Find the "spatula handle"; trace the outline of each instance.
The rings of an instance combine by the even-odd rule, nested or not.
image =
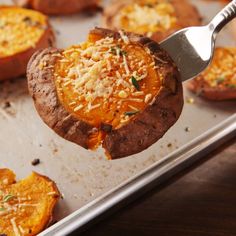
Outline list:
[[[236,17],[236,0],[233,0],[221,11],[216,15],[209,25],[212,30],[216,33],[217,33],[228,23],[233,19]]]

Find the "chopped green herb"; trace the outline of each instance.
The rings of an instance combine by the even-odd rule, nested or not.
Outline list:
[[[218,84],[222,84],[225,80],[225,78],[223,77],[220,77],[216,78],[217,85]]]
[[[230,88],[236,88],[236,84],[227,84],[226,86]]]
[[[27,16],[28,17],[24,17],[23,20],[23,22],[27,25],[31,27],[37,27],[41,28],[42,27],[43,28],[40,22],[32,20],[31,18]]]
[[[4,207],[0,207],[0,211],[4,211],[6,209]]]
[[[35,23],[31,18],[27,16],[28,17],[24,17],[23,19],[23,23],[24,21],[27,25],[31,26],[35,24]]]
[[[114,54],[115,56],[116,52],[116,50],[113,46],[111,49],[110,47],[110,53]]]
[[[133,85],[139,92],[140,88],[139,83],[138,82],[134,76],[132,76],[131,79]]]
[[[7,194],[3,199],[2,203],[3,202],[7,202],[14,198],[15,198],[15,196],[10,194]]]
[[[128,111],[123,114],[126,116],[131,116],[136,114],[140,112],[137,110],[135,111]]]
[[[120,53],[120,55],[122,55],[126,56],[127,54],[127,52],[123,50],[121,50]]]
[[[119,45],[115,47],[111,47],[110,49],[110,53],[115,54],[113,55],[117,55],[117,54],[121,56],[123,55],[127,55],[127,52],[121,49],[121,48]]]

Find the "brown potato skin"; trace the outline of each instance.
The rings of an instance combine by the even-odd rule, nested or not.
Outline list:
[[[49,65],[54,65],[57,58],[53,56],[59,52],[59,50],[54,48],[47,48],[49,49],[40,50],[34,54],[29,62],[27,70],[27,75],[29,92],[33,99],[37,110],[39,114],[42,118],[44,122],[58,134],[64,138],[70,141],[74,142],[87,149],[88,149],[87,142],[90,134],[94,131],[94,127],[84,122],[77,119],[73,116],[67,112],[60,102],[58,98],[54,80],[53,70],[49,68],[40,69],[39,63],[43,61]]]
[[[177,19],[180,26],[178,28],[174,29],[170,29],[164,32],[157,32],[152,34],[151,38],[156,41],[159,42],[166,38],[178,30],[186,27],[193,26],[201,25],[202,19],[196,7],[191,4],[186,0],[181,0],[181,2],[178,0],[170,0],[170,2],[173,6],[175,8],[176,14]],[[133,0],[119,0],[121,1],[116,1],[106,8],[105,9],[103,15],[103,27],[115,30],[119,30],[115,24],[114,23],[114,19],[120,10],[122,8],[126,5],[131,3],[135,1]]]
[[[206,99],[214,101],[218,101],[231,100],[236,99],[236,88],[231,88],[223,87],[225,88],[216,87],[212,87],[204,80],[203,76],[199,76],[197,79],[193,79],[187,83],[187,88],[191,91],[197,94],[202,97],[206,98]]]
[[[35,47],[28,48],[27,50],[17,53],[11,56],[0,58],[0,81],[15,78],[26,74],[26,70],[28,62],[33,54],[40,49],[50,47],[48,46],[53,46],[55,43],[55,39],[54,34],[52,28],[49,23],[48,21],[47,23],[47,27],[44,33],[40,39],[36,44]]]
[[[162,87],[154,102],[127,124],[120,128],[107,133],[103,145],[108,155],[113,159],[119,158],[134,154],[142,151],[154,143],[163,136],[166,131],[177,121],[181,113],[183,105],[183,97],[182,84],[178,70],[171,59],[165,51],[161,49],[156,42],[146,37],[130,33],[128,35],[130,42],[141,44],[144,47],[151,52],[155,59],[156,65],[163,75]],[[34,100],[37,111],[47,125],[53,129],[57,133],[64,138],[80,145],[87,149],[87,141],[89,136],[96,128],[77,118],[67,112],[60,102],[57,95],[52,69],[39,70],[38,66],[40,62],[45,61],[49,65],[53,65],[56,59],[51,56],[59,51],[57,49],[49,48],[38,52],[32,57],[28,65],[27,75],[29,91]],[[111,36],[116,39],[120,39],[120,34],[110,30],[100,28],[96,28],[92,33],[104,36]]]
[[[39,11],[45,14],[50,15],[54,15],[69,14],[76,13],[82,11],[86,9],[91,9],[96,8],[100,0],[87,0],[89,1],[83,0],[14,0],[15,4],[16,4],[20,6],[28,7]]]

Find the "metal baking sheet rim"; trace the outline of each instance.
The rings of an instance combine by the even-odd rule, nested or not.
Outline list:
[[[224,143],[231,138],[236,137],[236,113],[217,126],[211,129],[184,146],[148,168],[119,186],[86,205],[52,226],[40,234],[38,236],[62,236],[67,235],[75,230],[80,228],[91,221],[134,194],[142,190],[148,185],[154,184],[156,182],[160,183],[166,174],[170,177],[182,170],[217,147],[218,142]]]

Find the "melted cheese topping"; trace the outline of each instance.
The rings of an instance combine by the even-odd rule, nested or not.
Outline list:
[[[12,8],[0,8],[0,57],[5,57],[10,56],[23,51],[31,47],[35,47],[36,44],[40,39],[44,33],[47,26],[47,20],[46,16],[34,11],[11,7]]]
[[[210,66],[201,74],[201,78],[203,77],[206,82],[212,87],[226,87],[234,89],[236,89],[236,48],[217,48],[214,55],[213,60]]]
[[[74,115],[96,127],[100,127],[101,123],[112,125],[113,129],[119,128],[133,118],[149,104],[150,104],[158,93],[161,86],[161,75],[158,74],[155,68],[155,64],[151,55],[140,45],[131,43],[127,41],[128,37],[121,32],[121,38],[117,41],[110,37],[100,39],[94,42],[90,41],[68,49],[63,52],[60,60],[57,61],[55,68],[56,85],[59,98],[67,110]]]
[[[122,8],[118,15],[119,26],[124,30],[141,34],[146,34],[150,35],[155,32],[163,32],[172,28],[176,25],[177,19],[176,19],[174,7],[168,1],[162,1],[151,0],[147,1],[141,1],[138,3],[129,4]]]

